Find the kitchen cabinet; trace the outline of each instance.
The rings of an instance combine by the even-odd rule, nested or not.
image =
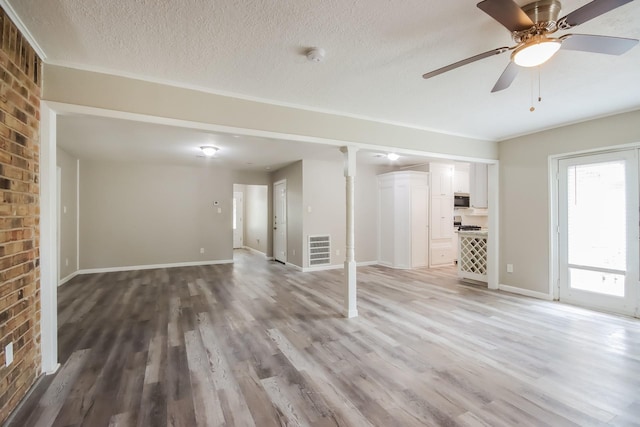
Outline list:
[[[488,164],[483,164],[475,163],[471,164],[470,173],[470,206],[473,208],[488,208]]]
[[[429,224],[429,174],[424,172],[403,171],[378,175],[379,225],[378,256],[380,264],[390,267],[407,269],[428,266]]]
[[[429,238],[430,258],[429,265],[433,266],[448,265],[453,263],[454,256],[453,241],[453,231],[452,227],[453,217],[453,188],[454,164],[430,163],[429,165],[431,185],[432,190],[430,200],[430,234]]]
[[[431,182],[431,193],[432,197],[453,197],[453,185],[454,167],[452,164],[436,163],[430,163],[429,167]]]
[[[458,232],[459,238],[458,247],[459,245],[458,276],[463,279],[470,279],[483,282],[487,282],[487,259],[488,247],[487,243],[488,235],[487,231],[465,231],[461,230]]]
[[[454,172],[454,193],[458,193],[467,194],[470,192],[470,173],[469,169],[463,168],[456,165]]]

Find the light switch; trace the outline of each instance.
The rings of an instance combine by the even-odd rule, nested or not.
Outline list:
[[[218,214],[222,213],[222,208],[218,207],[217,210],[217,212]]]
[[[310,213],[312,212],[312,209],[310,205],[307,207],[307,212]]]

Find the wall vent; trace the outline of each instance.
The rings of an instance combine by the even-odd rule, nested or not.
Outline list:
[[[308,242],[309,266],[329,265],[331,261],[330,259],[331,255],[330,239],[330,235],[317,235],[313,236],[309,236]]]

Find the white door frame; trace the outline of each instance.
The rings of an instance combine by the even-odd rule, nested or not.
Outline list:
[[[618,145],[571,152],[548,156],[549,207],[549,294],[555,300],[559,300],[560,272],[559,257],[559,218],[560,214],[559,203],[559,160],[584,155],[588,155],[634,149],[640,149],[640,142],[636,143]],[[638,301],[636,307],[640,307],[640,292],[638,292]],[[636,316],[640,315],[637,311]]]
[[[236,224],[236,229],[234,229],[233,244],[234,249],[238,248],[242,248],[244,245],[244,193],[240,191],[233,191],[233,198],[235,202],[234,220]]]
[[[286,264],[288,257],[288,244],[287,240],[288,236],[288,217],[286,217],[285,223],[287,226],[284,231],[284,239],[282,243],[284,246],[285,259],[283,260],[278,258],[276,247],[276,242],[277,236],[275,219],[276,217],[276,212],[278,200],[278,192],[276,191],[276,187],[283,184],[285,189],[285,194],[287,194],[287,180],[283,179],[273,183],[273,220],[272,226],[274,231],[272,240],[273,244],[272,252],[275,260],[282,262]],[[286,205],[285,208],[286,211]]]

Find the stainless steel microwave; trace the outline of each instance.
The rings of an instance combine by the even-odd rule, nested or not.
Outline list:
[[[454,207],[457,208],[466,208],[470,207],[470,199],[468,195],[454,195]]]

